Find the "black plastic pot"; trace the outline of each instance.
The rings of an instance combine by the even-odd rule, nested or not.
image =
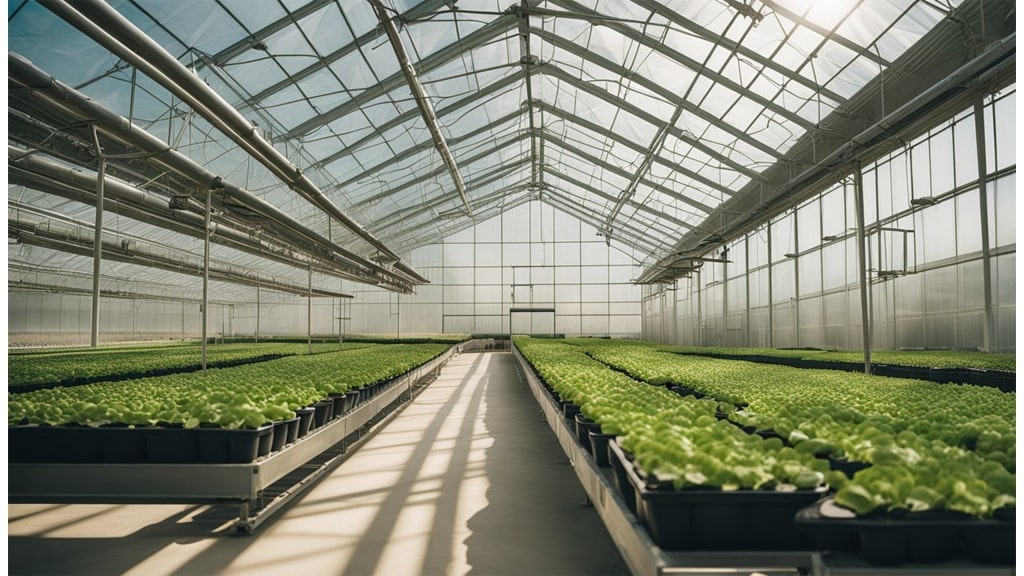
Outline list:
[[[588,438],[591,448],[591,452],[598,467],[607,468],[612,466],[609,456],[608,443],[614,439],[614,435],[604,434],[598,431],[590,430],[588,434]]]
[[[331,400],[323,400],[313,404],[314,411],[313,418],[313,424],[312,428],[319,428],[325,425],[328,421],[332,419],[334,402]]]
[[[311,407],[302,407],[295,410],[299,422],[296,430],[297,438],[301,438],[307,435],[311,429],[315,413],[315,409]]]

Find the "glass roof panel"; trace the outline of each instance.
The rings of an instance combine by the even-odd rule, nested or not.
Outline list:
[[[290,85],[285,88],[270,95],[259,103],[260,108],[269,112],[287,129],[292,127],[317,114],[316,110],[310,105],[310,101],[302,94],[297,86]]]
[[[890,61],[895,60],[941,20],[942,15],[926,2],[918,2],[886,32],[878,39],[877,44],[878,49],[883,57]],[[961,2],[954,1],[950,3],[955,5]]]
[[[693,2],[689,0],[666,0],[661,3],[685,18],[706,29],[715,33],[721,33],[725,28],[731,18],[731,12],[726,4],[719,2]]]
[[[52,13],[39,4],[33,2],[24,4],[17,13],[15,26],[8,22],[8,50],[24,56],[68,85],[77,86],[104,73],[118,64],[118,59],[63,21],[54,17]],[[17,4],[9,2],[9,12]]]
[[[851,61],[848,66],[838,72],[835,76],[826,86],[836,93],[848,97],[853,96],[881,71],[879,66],[865,57],[859,56]]]
[[[222,65],[222,69],[231,76],[233,80],[246,90],[250,94],[256,94],[283,80],[287,77],[284,71],[277,63],[292,59],[288,57],[277,58],[272,64],[270,57],[251,50],[243,53],[242,57]],[[306,60],[307,59],[298,57],[293,60]]]
[[[494,0],[392,0],[384,3],[406,17],[396,19],[405,46],[473,199],[487,210],[499,209],[503,193],[525,198],[522,186],[537,177],[553,189],[551,203],[590,223],[636,234],[624,242],[650,250],[670,249],[683,224],[698,225],[726,198],[745,193],[778,162],[806,164],[807,132],[820,125],[836,132],[835,142],[849,136],[836,126],[857,126],[877,118],[851,115],[846,102],[940,22],[961,1],[813,0],[664,0],[543,0],[505,5]],[[111,4],[233,105],[332,198],[368,226],[378,218],[383,242],[393,237],[407,247],[468,225],[457,218],[423,226],[439,213],[459,209],[461,201],[370,2],[283,0],[254,11],[249,0],[116,0]],[[129,115],[206,168],[239,183],[317,231],[326,228],[327,218],[164,88],[140,74],[133,88],[133,69],[39,4],[9,5],[9,47],[121,115]],[[87,220],[89,207],[47,195],[20,191],[24,202]],[[519,25],[528,23],[530,60],[523,60]],[[132,226],[130,232],[162,238],[159,229]],[[138,186],[155,174],[138,174]],[[621,204],[614,222],[603,222]]]
[[[412,25],[402,27],[403,37],[403,45],[414,48],[410,51],[410,56],[416,60],[420,60],[435,53],[439,50],[451,45],[452,41],[463,37],[484,26],[485,22],[465,17],[458,17],[458,27],[449,19],[440,18],[437,20],[419,21]]]
[[[275,3],[268,3],[261,5],[259,10],[252,9],[252,0],[221,0],[221,4],[230,12],[231,16],[241,22],[242,26],[251,32],[259,30],[275,21],[285,17],[286,13],[281,6]]]
[[[370,2],[346,2],[341,5],[344,17],[355,37],[360,37],[375,30],[379,23]]]
[[[489,125],[510,114],[515,114],[522,100],[524,91],[520,85],[513,88],[491,96],[490,100],[483,102],[475,101],[460,108],[451,110],[441,116],[441,120],[444,124],[447,134],[454,138],[458,138],[470,132]],[[491,130],[499,133],[505,129],[504,125],[500,125]],[[520,114],[516,117],[526,123],[525,115]]]
[[[190,45],[187,41],[173,34],[167,27],[163,26],[159,19],[154,20],[151,15],[156,10],[165,9],[169,11],[164,17],[170,20],[188,19],[196,14],[195,10],[184,11],[180,9],[183,3],[170,3],[143,7],[130,0],[125,0],[111,4],[115,9],[136,26],[162,46],[170,53],[176,57],[182,57]],[[212,43],[208,40],[196,39],[204,43],[204,47],[211,45],[222,45],[228,42],[228,38],[236,37],[240,29],[235,22],[224,22],[229,26],[221,31],[213,30],[210,37],[219,38],[220,42]],[[220,9],[209,15],[211,19],[220,20],[226,16]],[[193,21],[193,28],[203,27],[203,23]],[[205,20],[209,8],[201,10]]]

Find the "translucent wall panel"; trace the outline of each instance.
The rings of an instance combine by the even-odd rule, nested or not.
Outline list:
[[[994,130],[994,168],[997,170],[1015,166],[1016,159],[1015,152],[1016,137],[1015,104],[1015,90],[1000,95],[993,106]]]
[[[793,215],[791,213],[772,222],[770,227],[771,237],[771,262],[776,262],[784,259],[786,254],[796,253],[796,244]]]
[[[972,107],[863,168],[870,310],[874,348],[982,348],[987,339],[981,205],[974,115]],[[804,346],[855,350],[862,346],[860,288],[851,179],[846,179],[771,221],[770,226],[755,229],[730,246],[732,263],[726,265],[725,298],[721,294],[723,274],[717,266],[705,266],[698,282],[677,293],[671,317],[677,343],[765,347]],[[1016,204],[1015,145],[1008,136],[1015,116],[1015,89],[986,100],[985,116],[987,171],[1001,170],[986,181],[991,272],[993,351],[1014,351]],[[665,334],[656,311],[644,309],[644,334]],[[733,255],[745,244],[745,266]],[[658,296],[644,293],[644,305]],[[926,198],[931,201],[911,203],[911,199]]]
[[[1016,216],[1015,197],[1016,193],[1015,182],[1015,174],[1011,174],[995,180],[988,184],[989,196],[989,224],[990,246],[994,248],[1015,245],[1015,232]]]
[[[799,277],[799,282],[798,289],[801,297],[819,293],[822,289],[822,263],[821,259],[822,253],[819,249],[804,255],[797,260]]]
[[[772,266],[771,276],[772,304],[791,302],[796,296],[795,287],[794,264],[794,260],[785,260]]]
[[[807,346],[813,342],[815,347],[819,348],[824,336],[822,302],[822,297],[800,299],[798,312],[799,318],[799,328],[797,336],[797,346]]]
[[[14,290],[8,292],[8,341],[11,346],[67,345],[89,345],[91,338],[91,295],[86,295]],[[198,338],[201,334],[201,315],[198,302],[185,302],[104,297],[100,299],[99,340],[100,344],[137,341],[161,341]],[[212,336],[231,335],[233,328],[230,318],[230,307],[211,303],[209,317],[209,330]]]
[[[772,331],[773,346],[777,348],[792,348],[798,346],[796,335],[796,307],[790,302],[773,306],[772,315],[773,322]]]

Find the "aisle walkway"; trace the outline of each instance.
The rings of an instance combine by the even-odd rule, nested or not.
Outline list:
[[[252,537],[230,535],[231,516],[237,510],[201,506],[9,505],[9,574],[128,574],[152,576],[161,574],[310,576],[378,574],[391,576],[458,574],[489,575],[618,574],[628,573],[594,509],[581,506],[583,492],[528,389],[519,382],[510,353],[469,353],[456,357],[417,399],[330,476],[257,530]]]

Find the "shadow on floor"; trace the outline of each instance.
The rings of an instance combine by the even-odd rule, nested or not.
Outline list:
[[[474,361],[447,401],[440,405],[411,452],[411,458],[402,466],[399,479],[391,486],[378,489],[370,487],[363,494],[387,490],[387,496],[379,506],[371,524],[355,545],[347,565],[330,572],[348,575],[376,574],[383,550],[396,526],[399,516],[412,496],[422,497],[413,492],[416,482],[424,480],[418,477],[445,422],[473,379],[484,358],[481,354]],[[458,488],[457,484],[444,482],[437,495],[436,514],[421,574],[443,574],[450,561],[450,537]],[[195,557],[180,569],[179,574],[215,574],[226,569],[243,551],[237,541],[221,541]],[[452,462],[446,477],[460,478],[462,471],[457,468],[465,465],[464,453],[468,454],[471,434],[460,434],[452,451]],[[483,386],[474,393],[467,411],[467,422],[472,423],[472,416],[478,412]],[[345,508],[353,495],[348,493],[343,499],[332,498],[335,502],[320,500],[316,504],[334,504],[336,509]],[[298,498],[284,507],[282,513],[301,503],[308,503],[312,493]],[[255,537],[244,539],[243,549],[256,542],[260,536],[258,532]],[[334,547],[322,549],[324,556],[333,554]],[[287,558],[281,558],[281,569],[287,571]]]
[[[585,493],[528,387],[516,371],[512,355],[495,353],[494,368],[505,376],[490,380],[486,388],[486,427],[495,443],[487,450],[486,474],[491,484],[487,492],[488,506],[468,520],[472,534],[466,541],[471,574],[478,576],[579,574],[594,575],[630,574],[596,511],[583,505]]]
[[[159,522],[148,525],[136,531],[117,538],[90,537],[8,536],[8,574],[14,575],[79,576],[122,574],[129,571],[172,542],[185,543],[210,536],[209,531],[197,530],[195,523],[181,521],[203,508],[197,505],[171,514]],[[111,507],[97,508],[97,513],[71,519],[64,525],[47,531],[68,529],[81,522],[93,520],[111,512]]]

